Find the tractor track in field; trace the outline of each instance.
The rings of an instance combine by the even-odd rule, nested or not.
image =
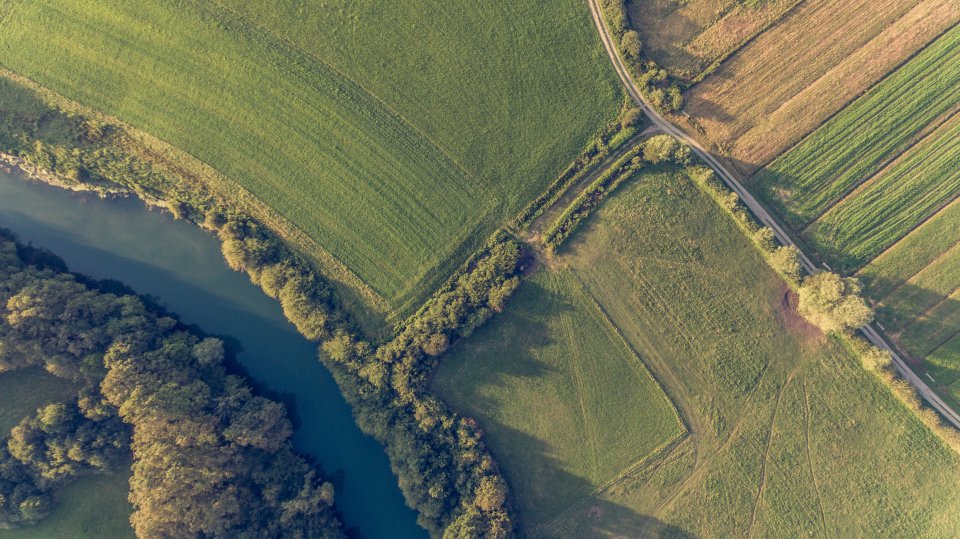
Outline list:
[[[810,257],[806,255],[778,222],[742,185],[739,180],[696,140],[667,120],[649,105],[642,95],[619,54],[605,20],[598,0],[587,0],[595,24],[604,47],[612,63],[618,77],[629,95],[641,108],[654,125],[661,130],[688,145],[695,154],[734,192],[761,223],[771,229],[781,244],[796,247],[800,252],[800,260],[803,270],[809,273],[815,272],[818,267]],[[960,429],[960,415],[936,394],[910,367],[907,363],[879,332],[869,324],[859,329],[870,343],[890,352],[896,369],[929,405],[940,413],[953,427]]]

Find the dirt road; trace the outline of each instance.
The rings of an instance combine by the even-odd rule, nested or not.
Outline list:
[[[688,145],[740,198],[761,223],[773,230],[778,240],[784,245],[799,247],[773,217],[741,184],[722,164],[695,140],[663,117],[645,101],[613,43],[612,38],[597,0],[588,0],[592,16],[606,50],[622,83],[633,100],[641,107],[652,122],[662,130]],[[865,337],[874,345],[888,350],[892,353],[894,365],[898,371],[917,391],[925,400],[955,427],[960,429],[960,415],[942,400],[909,366],[879,333],[871,325],[860,328]],[[817,268],[813,261],[801,250],[800,259],[803,269],[808,273],[813,273]]]

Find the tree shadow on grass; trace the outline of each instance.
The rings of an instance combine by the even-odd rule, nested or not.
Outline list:
[[[491,420],[481,420],[481,426],[487,428],[486,441],[510,485],[521,537],[553,538],[580,537],[657,537],[690,538],[694,535],[627,506],[604,498],[600,495],[594,496],[598,488],[597,484],[568,470],[570,463],[562,462],[550,443],[507,425]]]

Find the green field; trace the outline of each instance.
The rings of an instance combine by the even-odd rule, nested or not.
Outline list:
[[[535,196],[604,123],[617,114],[620,96],[583,4],[570,0],[546,10],[530,1],[518,6],[460,2],[431,6],[406,2],[391,11],[376,3],[249,3],[77,1],[1,3],[0,64],[76,101],[122,119],[202,160],[241,185],[317,241],[399,311],[414,306],[495,227]]]
[[[807,234],[823,253],[829,253],[832,259],[841,260],[844,267],[861,267],[960,195],[960,116],[956,116],[949,124],[912,148],[899,159],[842,202],[834,206],[810,227]]]
[[[44,519],[37,525],[15,530],[0,530],[0,538],[9,539],[29,538],[34,539],[59,538],[68,537],[82,539],[134,537],[128,520],[132,509],[127,499],[129,471],[119,471],[107,475],[83,477],[55,491],[55,507],[50,516]],[[12,427],[25,417],[34,413],[36,409],[48,403],[70,399],[74,394],[74,388],[67,382],[37,369],[26,369],[0,374],[0,439],[5,438]]]
[[[885,79],[862,97],[836,115],[796,146],[756,174],[751,181],[768,203],[778,208],[789,223],[796,226],[804,225],[814,220],[878,169],[883,163],[908,147],[913,139],[960,102],[960,27],[955,27]]]
[[[884,297],[956,246],[960,240],[955,233],[960,227],[960,203],[954,202],[867,265],[858,275],[867,286],[869,294],[873,297]]]
[[[671,451],[646,463],[601,493],[551,522],[541,535],[552,537],[668,536],[673,537],[829,537],[948,537],[960,526],[960,510],[955,503],[960,460],[835,340],[825,338],[796,314],[787,286],[775,275],[730,218],[680,173],[647,173],[616,195],[589,221],[563,257],[660,380],[690,428],[690,435]]]
[[[960,336],[959,334],[935,350],[925,359],[925,364],[935,383],[941,390],[941,392],[953,406],[960,406],[960,357]]]
[[[684,428],[671,403],[641,361],[625,343],[584,290],[575,275],[563,269],[543,269],[523,285],[506,312],[456,348],[440,367],[433,384],[442,397],[459,409],[478,419],[514,493],[523,529],[530,532],[616,478],[630,468],[684,434]]]

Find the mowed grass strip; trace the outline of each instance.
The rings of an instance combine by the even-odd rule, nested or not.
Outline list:
[[[960,404],[960,383],[957,383],[960,378],[960,334],[936,349],[924,359],[924,365],[934,380],[936,385],[940,387],[941,395],[945,393],[955,406]]]
[[[872,261],[859,272],[858,277],[866,284],[869,295],[875,298],[883,298],[941,257],[952,250],[960,241],[956,233],[960,228],[960,201],[955,201]]]
[[[843,269],[860,267],[871,260],[960,195],[960,113],[913,148],[834,206],[811,226],[806,233],[823,253],[827,253]]]
[[[928,47],[869,92],[842,111],[799,144],[756,175],[752,181],[761,191],[767,201],[779,207],[790,223],[798,227],[809,223],[878,169],[881,164],[906,148],[913,138],[932,122],[960,103],[960,27],[956,27]]]
[[[897,337],[898,342],[913,358],[922,359],[954,336],[960,333],[960,290],[956,290],[927,311],[911,313],[907,323],[903,323],[901,332]]]
[[[938,537],[951,537],[960,526],[959,485],[960,459],[837,341],[822,336],[797,315],[784,285],[728,217],[682,175],[648,176],[624,187],[583,227],[566,258],[677,404],[692,433],[675,451],[638,469],[587,502],[564,513],[545,530],[544,537]],[[755,359],[734,353],[738,350],[756,350],[762,369],[745,391],[705,359],[718,348],[721,368],[750,371]],[[718,310],[729,326],[716,326],[709,315]],[[735,305],[737,317],[726,314]]]
[[[960,19],[960,8],[954,0],[813,0],[802,3],[732,56],[688,93],[686,110],[705,131],[708,140],[730,154],[741,170],[748,174],[768,163],[921,49]]]
[[[485,193],[487,189],[368,93],[326,65],[274,39],[209,4],[70,0],[63,2],[21,2],[7,18],[0,42],[0,63],[64,95],[126,121],[181,148],[226,174],[317,240],[379,293],[391,300],[447,256],[476,228],[494,203]]]
[[[901,328],[903,324],[932,308],[960,288],[960,245],[956,245],[882,300],[884,314],[883,321],[887,328],[894,331]]]
[[[544,269],[522,285],[507,311],[457,346],[440,367],[433,386],[454,407],[478,419],[514,493],[523,528],[530,531],[587,496],[648,455],[686,432],[668,398],[641,362],[609,324],[569,269]]]

